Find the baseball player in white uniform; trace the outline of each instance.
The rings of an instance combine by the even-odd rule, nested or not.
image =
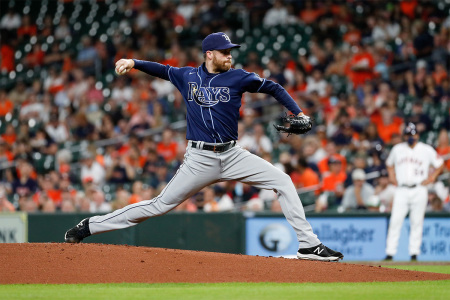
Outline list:
[[[391,260],[397,251],[398,243],[403,222],[409,211],[410,227],[409,252],[412,261],[415,261],[420,253],[422,238],[423,225],[425,212],[428,200],[428,194],[427,185],[435,181],[437,177],[444,167],[443,160],[437,153],[434,148],[429,145],[419,142],[419,136],[413,123],[408,123],[404,131],[404,137],[406,141],[398,144],[393,147],[386,161],[390,180],[397,186],[394,197],[387,239],[386,252],[387,255],[385,260]],[[429,175],[429,167],[434,166],[435,171]]]

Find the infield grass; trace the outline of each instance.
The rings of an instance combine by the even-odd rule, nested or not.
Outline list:
[[[408,270],[415,271],[428,272],[439,273],[450,274],[450,265],[383,265],[383,267],[391,268]]]
[[[96,299],[193,299],[197,300],[204,299],[220,300],[225,299],[256,299],[260,300],[271,299],[339,299],[377,300],[382,299],[450,299],[450,280],[442,281],[385,282],[363,283],[304,283],[300,284],[288,283],[225,283],[203,284],[172,283],[156,284],[125,283],[119,284],[88,284],[40,285],[36,284],[4,285],[0,286],[0,299],[81,299],[85,300]],[[407,266],[389,266],[394,268],[445,273],[450,273],[450,266],[443,266],[409,265]]]

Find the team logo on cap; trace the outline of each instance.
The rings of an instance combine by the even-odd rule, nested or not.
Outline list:
[[[199,88],[197,82],[188,82],[189,87],[188,96],[188,101],[195,101],[199,105],[205,107],[210,107],[216,105],[219,101],[226,102],[230,101],[229,87],[201,87]]]
[[[229,37],[225,34],[221,35],[230,43],[231,43],[231,41]]]
[[[415,135],[417,132],[416,127],[414,123],[409,122],[406,127],[404,131],[405,134]]]

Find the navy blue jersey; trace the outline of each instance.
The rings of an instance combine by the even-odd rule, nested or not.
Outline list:
[[[134,60],[136,69],[140,70],[163,79],[170,80],[181,93],[185,101],[187,109],[187,131],[186,138],[189,140],[202,141],[210,143],[223,143],[238,139],[238,122],[242,96],[243,92],[259,92],[271,95],[296,115],[302,111],[284,89],[278,84],[268,79],[260,78],[257,74],[247,72],[241,69],[231,69],[226,72],[213,74],[208,72],[204,64],[197,68],[189,67],[178,68],[167,65],[167,66],[152,62]]]

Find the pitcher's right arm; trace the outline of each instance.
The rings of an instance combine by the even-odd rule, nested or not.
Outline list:
[[[168,70],[167,66],[155,62],[132,59],[121,59],[116,62],[115,66],[116,73],[119,75],[124,75],[130,71],[134,68],[141,71],[146,73],[152,76],[158,77],[165,80],[169,80]]]

